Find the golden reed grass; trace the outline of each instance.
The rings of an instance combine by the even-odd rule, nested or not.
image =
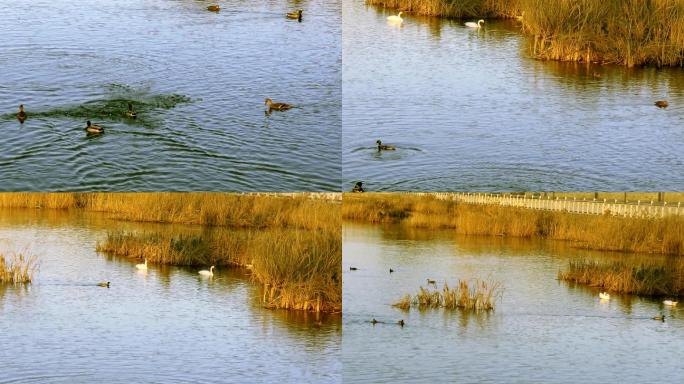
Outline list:
[[[422,309],[434,308],[457,309],[473,311],[486,311],[494,309],[496,300],[502,295],[502,286],[498,282],[476,279],[472,281],[459,280],[455,288],[450,288],[446,282],[441,290],[420,287],[418,293],[414,296],[407,294],[392,306],[405,310],[409,310],[412,306]]]
[[[599,216],[575,214],[564,212],[540,211],[521,208],[490,205],[472,205],[440,200],[430,196],[417,196],[409,194],[389,193],[371,193],[357,194],[345,193],[342,209],[343,219],[382,223],[399,223],[406,226],[431,229],[453,229],[457,234],[539,238],[569,241],[576,247],[589,249],[674,255],[684,255],[684,217],[673,216],[662,218],[627,218],[604,215]]]
[[[22,254],[14,254],[8,258],[4,255],[0,255],[0,283],[8,283],[12,284],[27,283],[31,282],[37,266],[37,258],[34,256],[26,256]]]
[[[684,260],[672,260],[665,262],[653,262],[643,261],[636,263],[629,263],[622,261],[602,262],[584,259],[570,262],[567,270],[558,272],[558,279],[595,287],[613,292],[657,296],[670,296],[679,297],[684,296]]]
[[[564,61],[613,63],[629,67],[648,64],[659,66],[684,66],[684,2],[677,0],[611,0],[605,1],[583,0],[454,0],[366,0],[367,4],[401,9],[426,15],[462,18],[507,18],[521,15],[522,29],[530,38],[530,54],[539,59]]]

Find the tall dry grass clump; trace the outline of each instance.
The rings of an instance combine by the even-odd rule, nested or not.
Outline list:
[[[480,18],[503,17],[513,17],[519,14],[519,4],[521,0],[366,0],[366,4],[370,5],[403,10],[429,16],[436,16],[458,18]]]
[[[679,255],[684,255],[684,217],[671,216],[663,218],[629,218],[607,215],[595,216],[556,211],[543,211],[506,206],[461,204],[453,201],[443,201],[429,195],[416,195],[396,193],[365,193],[363,194],[344,194],[342,213],[344,219],[380,223],[397,223],[411,227],[431,229],[453,229],[456,234],[540,238],[569,241],[578,247],[587,249]]]
[[[30,283],[37,267],[37,258],[34,256],[26,256],[22,254],[15,254],[9,257],[0,254],[0,283],[9,283],[13,284],[26,283]]]
[[[502,287],[499,282],[476,279],[471,281],[463,280],[459,280],[455,288],[450,288],[446,282],[441,290],[420,287],[418,293],[414,296],[406,295],[394,304],[392,306],[405,310],[415,306],[419,309],[442,308],[453,310],[458,309],[470,311],[486,311],[493,310],[495,306],[496,300],[500,298],[502,294]]]
[[[558,278],[562,280],[604,289],[613,292],[657,296],[684,296],[684,260],[673,260],[666,263],[650,263],[646,262],[628,263],[623,261],[601,262],[593,260],[583,259],[584,260],[571,261],[566,271],[559,271]]]

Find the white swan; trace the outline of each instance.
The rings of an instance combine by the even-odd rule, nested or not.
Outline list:
[[[147,264],[148,264],[147,260],[146,258],[144,264],[136,264],[136,268],[140,270],[147,270],[148,268]]]
[[[485,21],[481,19],[476,23],[474,22],[467,22],[466,21],[465,26],[469,28],[474,28],[478,29],[481,28],[481,24],[484,24]]]
[[[403,18],[402,20],[401,15],[403,12],[404,11],[400,11],[398,15],[394,15],[387,17],[387,20],[393,22],[399,22],[399,23],[403,22]]]
[[[602,300],[608,300],[610,299],[610,295],[606,292],[603,292],[599,293],[599,298]]]
[[[202,276],[212,276],[214,275],[213,270],[216,267],[212,266],[211,265],[210,270],[201,270],[197,273]]]
[[[664,305],[671,306],[675,306],[679,303],[677,301],[669,300],[664,300],[663,303]]]

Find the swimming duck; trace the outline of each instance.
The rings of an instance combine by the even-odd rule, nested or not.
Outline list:
[[[599,293],[599,298],[602,300],[608,300],[610,299],[610,295],[606,292],[603,292]]]
[[[356,267],[350,267],[350,271],[355,271],[359,269]]]
[[[402,327],[406,324],[405,323],[403,319],[400,320],[396,323]]]
[[[220,6],[218,5],[211,5],[207,7],[207,10],[214,12],[219,12],[220,10]]]
[[[374,318],[371,320],[372,325],[373,324],[374,325],[380,322],[378,321]]]
[[[389,270],[389,273],[393,273],[394,271],[391,267]]]
[[[199,275],[204,276],[208,276],[210,277],[214,275],[213,271],[215,267],[212,265],[209,270],[200,270],[198,273]]]
[[[651,319],[655,320],[664,322],[665,321],[665,317],[662,313],[661,315],[656,316]]]
[[[376,141],[378,151],[387,150],[396,150],[396,148],[395,146],[387,145],[383,145],[380,139]]]
[[[25,113],[23,104],[19,106],[19,110],[16,116],[20,123],[23,124],[23,123],[27,118],[27,114]]]
[[[126,113],[126,115],[127,117],[135,119],[137,116],[137,114],[133,109],[132,103],[128,103],[128,110]]]
[[[287,18],[291,19],[295,19],[301,22],[302,18],[303,11],[301,9],[296,11],[287,13]]]
[[[657,106],[659,108],[667,108],[669,105],[668,101],[664,100],[659,100],[655,102],[655,106]]]
[[[663,303],[664,305],[669,306],[675,306],[679,303],[677,301],[669,300],[664,300]]]
[[[104,133],[104,128],[100,126],[91,124],[91,121],[87,121],[87,125],[85,129],[88,133]]]
[[[97,284],[97,286],[102,287],[104,287],[109,288],[110,286],[110,282],[101,282]]]
[[[387,20],[391,22],[396,22],[400,23],[404,21],[403,20],[401,17],[403,11],[400,11],[398,15],[394,15],[387,17]]]
[[[480,25],[485,23],[485,21],[481,19],[476,23],[474,22],[466,22],[465,25],[466,27],[471,28],[479,29],[482,28],[482,25]]]
[[[352,192],[365,192],[365,191],[362,185],[363,185],[363,182],[359,181],[360,182],[356,182],[355,186],[353,187]]]
[[[427,284],[430,285],[430,284],[435,285],[436,285],[436,281],[434,280],[432,280],[428,278],[427,280]]]
[[[266,98],[265,101],[265,105],[269,106],[269,110],[285,111],[290,109],[294,107],[295,106],[285,103],[274,103],[270,98]]]

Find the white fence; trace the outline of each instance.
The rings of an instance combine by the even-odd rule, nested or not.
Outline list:
[[[681,203],[673,203],[648,201],[620,202],[616,200],[600,199],[576,199],[544,197],[540,196],[535,197],[516,195],[480,193],[415,193],[416,195],[433,196],[438,199],[456,201],[468,204],[482,204],[508,206],[551,211],[563,211],[580,214],[600,215],[605,214],[626,217],[662,217],[674,215],[684,215],[684,207]]]

